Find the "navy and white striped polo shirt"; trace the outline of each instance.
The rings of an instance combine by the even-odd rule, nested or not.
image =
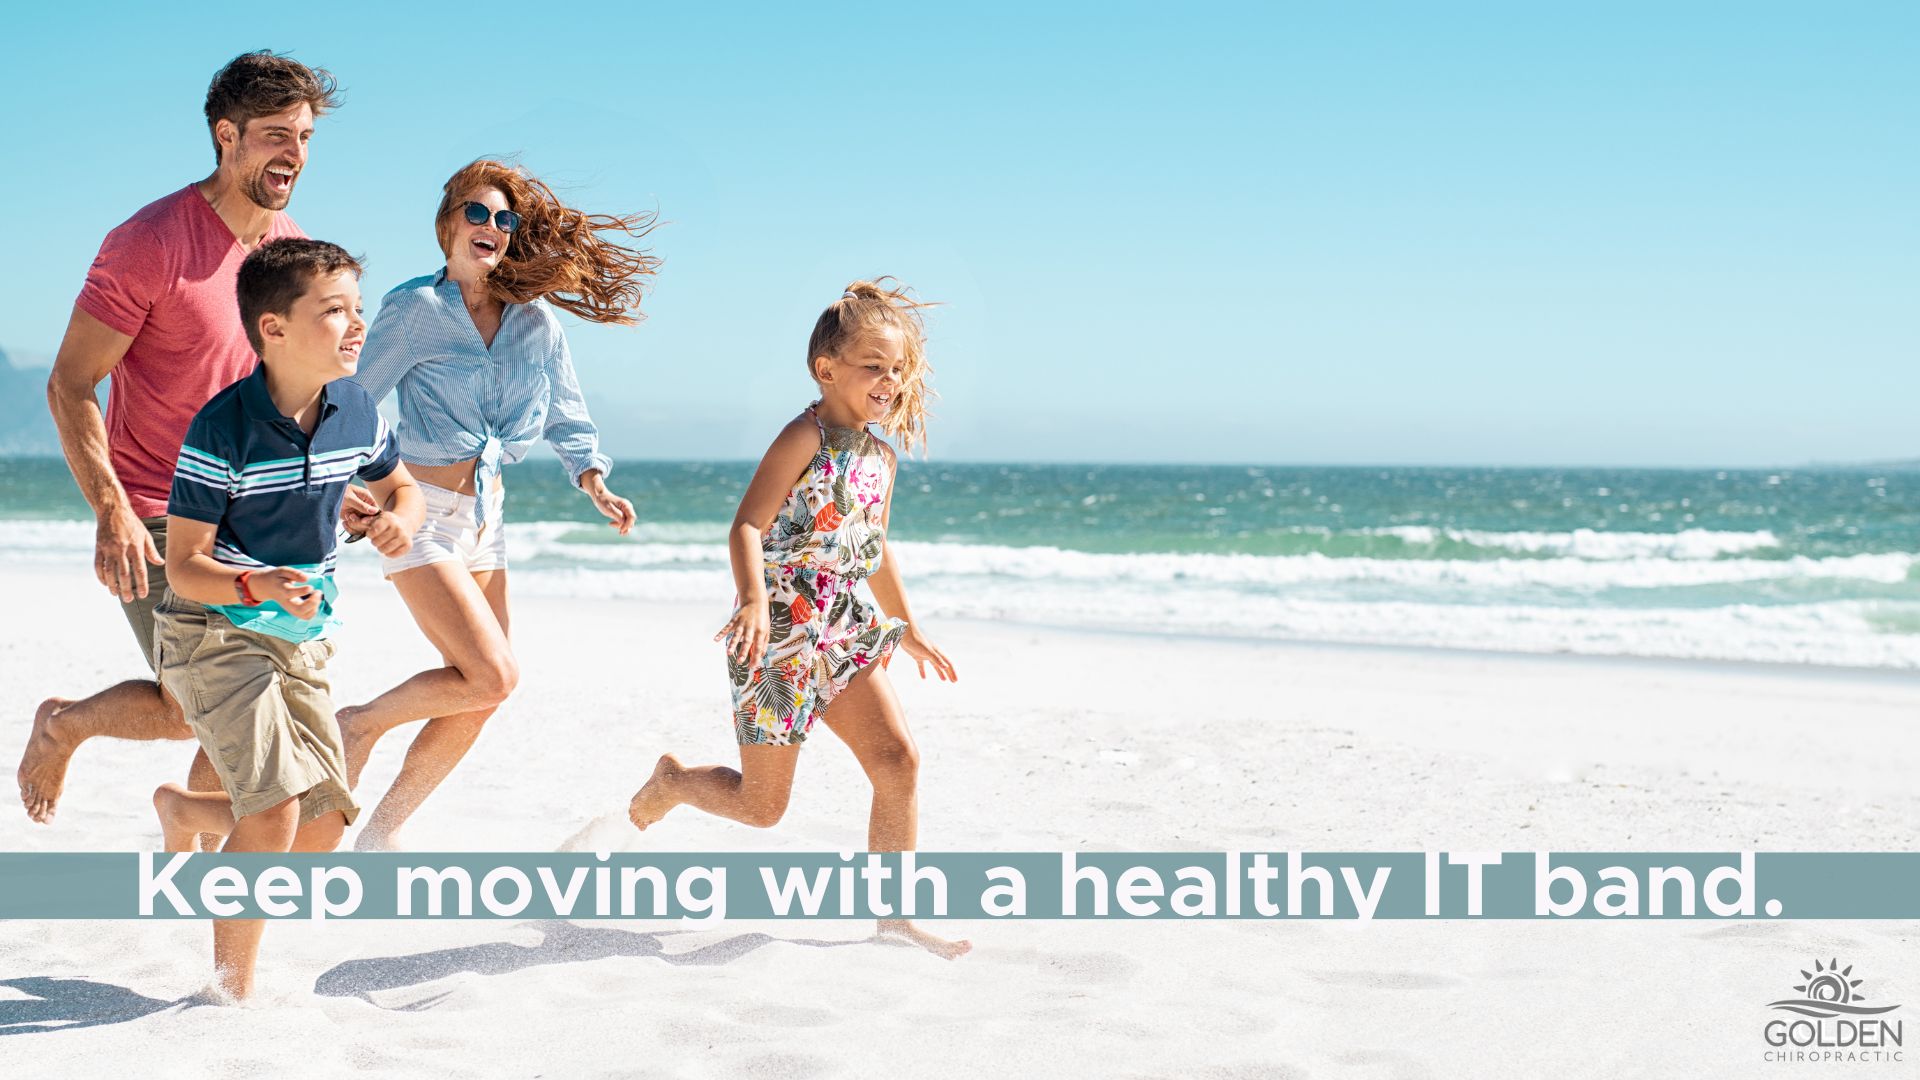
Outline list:
[[[397,447],[368,393],[352,380],[337,380],[322,389],[318,421],[311,437],[292,419],[281,414],[268,393],[265,364],[259,364],[253,373],[216,394],[197,414],[188,429],[176,467],[168,505],[169,514],[218,525],[213,558],[222,565],[240,569],[295,568],[312,577],[324,600],[314,618],[300,621],[271,600],[259,607],[209,605],[240,627],[297,642],[323,637],[337,622],[332,616],[333,581],[339,538],[339,517],[348,483],[355,474],[370,482],[387,477],[399,463]]]

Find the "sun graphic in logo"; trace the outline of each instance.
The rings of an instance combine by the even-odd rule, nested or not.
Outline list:
[[[1864,980],[1849,978],[1853,969],[1851,964],[1842,970],[1836,958],[1824,965],[1816,959],[1814,972],[1800,971],[1805,982],[1793,987],[1805,996],[1800,1000],[1789,999],[1770,1003],[1770,1007],[1822,1018],[1829,1018],[1840,1015],[1869,1015],[1883,1013],[1898,1009],[1898,1005],[1872,1007],[1860,1003],[1868,1000],[1856,990]]]
[[[1811,1000],[1847,1004],[1865,998],[1853,992],[1853,988],[1859,986],[1863,980],[1846,978],[1852,971],[1851,964],[1843,971],[1824,969],[1817,959],[1813,975],[1803,970],[1799,973],[1808,982],[1793,987]],[[1837,958],[1832,965],[1838,967]]]

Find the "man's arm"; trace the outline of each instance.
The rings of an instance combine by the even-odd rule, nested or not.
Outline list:
[[[59,350],[47,386],[48,402],[72,476],[96,515],[96,547],[94,565],[97,579],[125,603],[149,592],[147,564],[163,563],[151,537],[136,514],[111,464],[104,421],[94,391],[122,360],[134,339],[114,330],[76,306]]]

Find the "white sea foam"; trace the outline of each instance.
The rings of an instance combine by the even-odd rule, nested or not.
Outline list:
[[[1882,553],[1816,558],[1696,560],[1645,555],[1629,559],[1529,558],[1466,560],[1333,557],[1317,553],[1286,556],[1224,554],[1092,553],[1055,548],[901,541],[894,548],[916,575],[950,575],[984,579],[1234,585],[1269,589],[1300,585],[1372,584],[1487,590],[1541,587],[1589,592],[1610,589],[1647,589],[1768,582],[1826,580],[1895,584],[1907,580],[1919,556],[1908,553]],[[724,544],[626,542],[604,543],[560,542],[555,536],[513,537],[513,557],[525,567],[629,569],[726,565],[728,554]]]
[[[1920,634],[1899,631],[1920,624],[1920,595],[1913,552],[1771,559],[1735,556],[1735,536],[1748,536],[1750,552],[1772,545],[1766,534],[1702,534],[1659,551],[1649,534],[1618,534],[1613,545],[1573,534],[1501,534],[1517,557],[1467,560],[1180,554],[1107,554],[1038,547],[902,542],[895,546],[923,618],[962,617],[1111,629],[1535,652],[1556,652],[1920,668]],[[538,522],[513,524],[509,545],[517,593],[707,603],[722,609],[733,594],[721,524],[645,526],[630,538],[605,537],[590,523]],[[0,543],[25,560],[87,560],[94,532],[88,522],[0,522]],[[358,588],[379,586],[378,562],[365,544],[348,548],[340,572]],[[1539,554],[1564,540],[1565,551],[1605,552],[1604,556]]]
[[[1333,557],[1318,553],[1282,556],[1233,554],[1095,553],[1047,547],[901,541],[894,548],[915,575],[975,579],[983,588],[1004,581],[1161,586],[1231,586],[1272,592],[1298,586],[1396,586],[1422,590],[1462,590],[1487,601],[1510,589],[1551,589],[1583,594],[1612,589],[1658,589],[1808,581],[1894,585],[1910,580],[1920,555],[1897,552],[1822,557],[1700,559],[1649,554],[1611,557],[1641,541],[1615,548],[1605,560],[1573,557],[1464,560]],[[515,568],[523,572],[570,573],[725,568],[729,555],[709,525],[643,527],[627,538],[601,535],[590,523],[540,522],[511,525],[510,550]],[[0,521],[0,544],[21,558],[85,558],[91,550],[93,528],[82,522]],[[1549,538],[1557,534],[1499,534],[1503,536]],[[1516,551],[1529,541],[1514,540]]]
[[[1395,526],[1354,531],[1359,535],[1392,536],[1414,545],[1432,545],[1444,540],[1480,547],[1532,555],[1560,556],[1592,560],[1618,560],[1653,557],[1683,560],[1706,560],[1778,548],[1781,542],[1774,533],[1764,530],[1750,532],[1689,529],[1673,533],[1613,532],[1584,529],[1561,532],[1512,531],[1500,532],[1419,526]]]
[[[1171,590],[1135,584],[1065,581],[996,588],[979,580],[916,573],[912,590],[920,619],[967,618],[1111,630],[1472,649],[1513,652],[1640,656],[1920,669],[1920,635],[1882,632],[1878,627],[1897,621],[1920,622],[1920,602],[1844,600],[1797,604],[1730,604],[1708,607],[1615,607],[1542,603],[1372,601],[1257,593],[1214,585],[1194,585]],[[720,609],[731,600],[732,583],[726,570],[539,571],[516,579],[517,594],[628,598],[640,601],[709,603]]]
[[[1097,554],[1049,548],[905,543],[896,546],[917,572],[1040,580],[1118,581],[1282,587],[1286,585],[1375,582],[1408,585],[1450,585],[1492,589],[1539,586],[1589,591],[1610,588],[1648,588],[1822,578],[1894,583],[1905,581],[1917,557],[1908,553],[1867,554],[1824,558],[1684,560],[1649,557],[1612,561],[1574,559],[1420,560],[1416,559],[1336,558],[1316,553],[1294,556],[1183,554]]]

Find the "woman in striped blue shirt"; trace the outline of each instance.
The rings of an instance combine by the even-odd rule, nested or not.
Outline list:
[[[612,462],[601,453],[555,307],[593,322],[631,324],[657,258],[616,241],[642,237],[654,224],[653,215],[591,216],[563,205],[543,183],[511,165],[482,159],[463,168],[446,183],[435,226],[447,265],[435,274],[408,281],[387,294],[370,330],[357,378],[377,402],[398,388],[400,454],[427,497],[427,518],[406,555],[383,561],[383,569],[446,664],[417,674],[371,701],[339,711],[350,784],[355,786],[378,738],[398,725],[426,718],[392,786],[355,842],[359,850],[392,849],[396,832],[457,764],[518,679],[510,644],[501,468],[518,461],[542,438],[552,445],[577,486],[623,536],[635,522],[632,506],[605,485]]]

